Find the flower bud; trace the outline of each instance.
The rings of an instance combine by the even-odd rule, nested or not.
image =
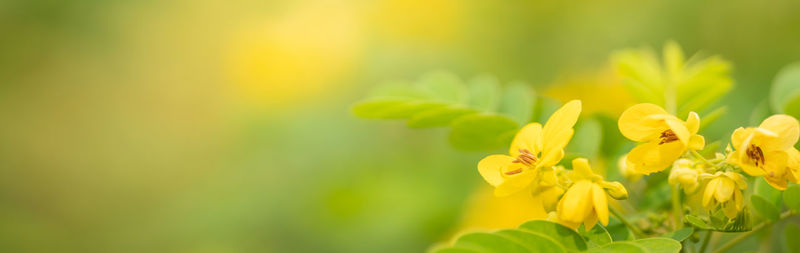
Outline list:
[[[619,200],[627,199],[628,197],[628,193],[624,186],[621,183],[617,182],[610,182],[602,181],[602,186],[609,195],[613,198]]]
[[[621,175],[626,179],[631,182],[633,182],[637,181],[641,178],[643,174],[640,173],[633,170],[628,166],[627,161],[627,155],[623,155],[625,156],[620,157],[617,164]]]
[[[698,189],[699,183],[698,179],[699,175],[698,171],[692,167],[692,162],[687,159],[679,159],[674,163],[668,179],[669,184],[674,185],[680,184],[684,187],[684,192],[688,194],[692,193]]]

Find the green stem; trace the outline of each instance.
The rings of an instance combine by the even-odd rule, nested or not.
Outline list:
[[[681,229],[682,225],[682,215],[683,213],[682,208],[682,204],[680,198],[680,193],[678,185],[672,185],[671,188],[672,198],[673,226],[673,230]]]
[[[631,223],[613,207],[609,207],[610,212],[618,219],[627,227],[639,238],[643,237],[645,235],[639,228],[635,226]]]
[[[709,244],[713,231],[709,230],[706,233],[705,237],[703,240],[702,246],[698,252],[701,253],[705,252]]]
[[[748,237],[768,227],[773,224],[773,222],[766,221],[753,227],[752,231],[745,232],[736,237],[729,241],[718,249],[713,252],[715,253],[721,253],[725,252],[730,249],[737,244]],[[793,215],[792,211],[786,211],[780,215],[780,219],[778,221],[785,219]]]

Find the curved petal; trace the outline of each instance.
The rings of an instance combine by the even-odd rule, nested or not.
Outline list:
[[[579,223],[583,221],[587,214],[591,209],[590,203],[585,199],[591,195],[591,187],[592,183],[586,180],[582,180],[575,183],[569,188],[562,198],[561,208],[558,210],[559,214],[559,218],[568,221],[575,223]]]
[[[690,112],[687,118],[685,125],[688,130],[691,134],[696,134],[699,130],[700,123],[700,119],[699,115],[695,112],[691,111],[693,112]]]
[[[694,134],[690,137],[689,142],[687,148],[693,150],[702,150],[705,146],[705,140],[703,136]]]
[[[713,206],[710,205],[713,204],[712,199],[714,195],[720,180],[719,178],[713,178],[706,186],[705,191],[703,195],[702,201],[702,205],[707,209],[709,209]]]
[[[681,156],[684,150],[684,146],[679,142],[673,142],[660,145],[656,142],[649,142],[637,146],[628,154],[627,159],[628,166],[630,166],[636,171],[643,174],[648,174],[664,170],[668,167]]]
[[[789,155],[784,151],[771,151],[764,154],[765,162],[763,168],[764,173],[764,177],[768,183],[777,189],[781,190],[785,190],[788,185],[786,179],[787,168],[787,164],[789,161]]]
[[[585,231],[589,231],[590,230],[597,224],[598,218],[596,213],[595,212],[591,212],[583,221]]]
[[[543,153],[541,160],[537,165],[539,167],[550,167],[556,165],[564,156],[564,151],[563,149],[559,149],[545,154]]]
[[[737,188],[733,180],[726,177],[720,177],[714,196],[719,203],[723,203],[729,201],[733,196],[733,191]]]
[[[786,152],[789,158],[787,162],[787,168],[789,174],[790,172],[789,179],[794,183],[800,182],[800,152],[795,148],[791,148]]]
[[[742,147],[743,142],[749,138],[753,133],[753,129],[751,128],[744,128],[740,127],[735,130],[734,131],[731,136],[731,144],[734,148],[739,149]]]
[[[537,154],[541,151],[542,147],[542,128],[541,124],[537,123],[530,123],[523,127],[515,136],[511,144],[509,152],[510,156],[516,157],[520,154],[519,149],[525,149],[529,151],[533,154]]]
[[[776,149],[785,150],[790,148],[797,142],[800,135],[800,126],[795,118],[788,115],[780,114],[771,116],[763,121],[759,127],[768,130],[777,134],[779,138],[769,139],[773,141],[768,145],[776,147]]]
[[[573,159],[572,163],[573,169],[573,173],[575,173],[581,178],[588,180],[592,180],[595,175],[592,170],[587,159],[585,158],[575,158],[577,159]]]
[[[572,129],[576,122],[581,111],[581,100],[572,100],[564,105],[552,114],[544,126],[542,132],[546,142],[549,137],[556,136],[560,132],[568,129]],[[542,144],[546,146],[548,144],[544,143]]]
[[[478,164],[478,169],[480,174],[484,179],[486,181],[493,186],[496,186],[500,184],[504,181],[504,177],[502,174],[503,168],[513,163],[511,162],[516,159],[510,156],[502,155],[490,155],[481,160]]]
[[[598,218],[603,225],[608,225],[608,217],[609,213],[607,199],[605,191],[597,184],[592,184],[592,199],[595,211]]]
[[[667,118],[665,122],[673,132],[684,145],[688,145],[691,135],[685,124],[681,121],[676,118],[675,119]]]
[[[503,182],[496,186],[494,193],[497,197],[503,197],[511,195],[515,193],[528,187],[535,178],[538,171],[532,170],[523,170],[523,172],[515,175],[506,177]]]
[[[622,135],[631,140],[639,142],[645,142],[649,141],[653,138],[657,137],[661,130],[661,126],[650,124],[643,124],[644,119],[650,115],[667,114],[667,112],[662,108],[656,105],[647,103],[642,103],[633,106],[624,111],[620,116],[618,122],[618,126]]]

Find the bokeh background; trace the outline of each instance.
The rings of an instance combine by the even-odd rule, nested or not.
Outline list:
[[[585,109],[614,117],[633,101],[624,94],[608,65],[609,54],[619,49],[644,46],[659,48],[669,39],[680,43],[686,52],[720,56],[732,62],[735,87],[720,103],[730,106],[727,114],[709,129],[724,129],[747,124],[752,111],[766,100],[772,79],[782,66],[800,59],[800,2],[788,0],[752,1],[516,1],[400,0],[190,1],[0,0],[0,222],[0,252],[421,252],[463,230],[515,226],[519,216],[542,215],[533,207],[503,205],[494,201],[474,166],[486,152],[462,152],[449,147],[444,129],[408,130],[402,122],[372,121],[355,118],[349,108],[375,85],[387,80],[413,79],[430,70],[447,70],[465,77],[491,73],[504,82],[525,81],[539,93],[562,99],[583,98]],[[722,130],[706,138],[723,138],[729,133]]]

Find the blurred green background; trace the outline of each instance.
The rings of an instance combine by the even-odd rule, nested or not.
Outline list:
[[[445,69],[466,77],[482,73],[495,74],[503,83],[518,80],[529,83],[539,92],[586,98],[584,105],[607,113],[612,117],[628,104],[588,97],[622,91],[613,86],[593,85],[564,90],[558,85],[576,80],[591,84],[608,69],[608,56],[617,49],[646,46],[658,49],[668,40],[676,40],[689,54],[719,55],[733,63],[734,90],[720,102],[729,106],[728,114],[711,126],[707,139],[725,139],[734,126],[747,125],[753,108],[765,102],[772,79],[782,66],[800,59],[800,1],[573,1],[569,2],[421,0],[356,1],[316,0],[290,1],[110,1],[8,0],[0,2],[0,182],[0,252],[420,252],[468,225],[469,203],[484,185],[474,166],[486,153],[456,151],[446,143],[446,130],[408,130],[402,122],[367,121],[353,117],[349,107],[377,84],[387,80],[413,79],[430,70]]]

